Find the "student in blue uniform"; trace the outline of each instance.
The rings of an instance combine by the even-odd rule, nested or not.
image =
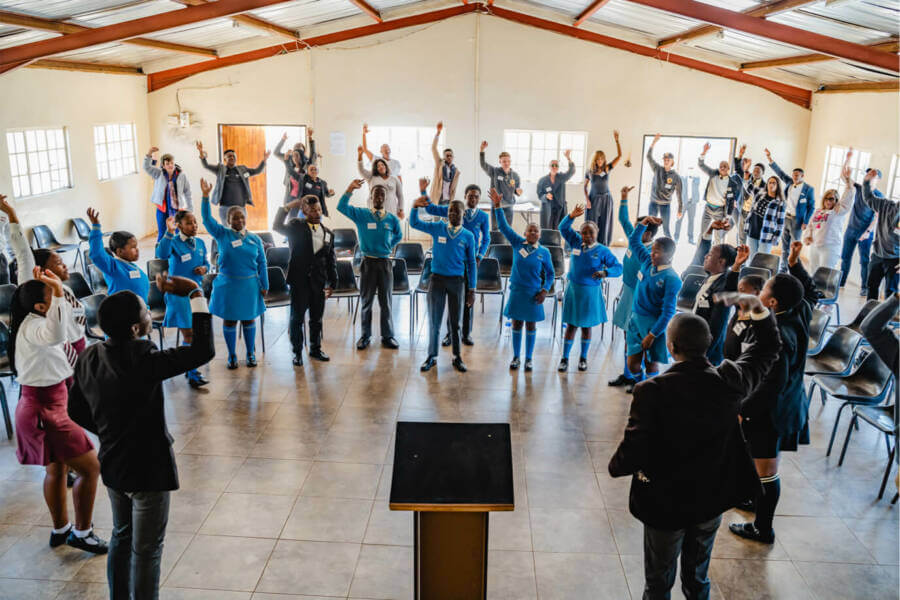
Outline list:
[[[498,228],[510,243],[514,250],[512,267],[508,282],[509,294],[503,315],[512,320],[513,359],[510,364],[510,370],[519,369],[522,331],[523,322],[526,330],[526,354],[524,368],[526,372],[533,371],[532,357],[536,338],[536,323],[545,319],[543,303],[553,284],[555,275],[549,250],[539,244],[540,232],[538,224],[532,223],[527,226],[524,237],[515,232],[508,223],[501,205],[502,196],[492,187],[490,195]]]
[[[438,353],[438,342],[445,301],[449,304],[449,329],[454,357],[452,364],[456,370],[464,373],[467,369],[460,355],[459,325],[461,308],[464,303],[469,306],[473,304],[477,273],[474,235],[462,225],[464,206],[460,200],[452,200],[448,206],[447,221],[423,222],[419,217],[419,209],[428,206],[429,200],[427,194],[428,180],[423,178],[419,180],[421,195],[416,201],[410,216],[410,226],[428,234],[433,238],[431,273],[427,296],[430,321],[429,353],[420,370],[426,372],[435,366]]]
[[[149,294],[149,281],[147,275],[136,263],[139,257],[138,242],[134,235],[125,231],[117,231],[112,233],[108,242],[109,254],[103,246],[103,234],[99,218],[99,212],[92,208],[88,208],[87,215],[92,225],[89,240],[89,255],[92,261],[103,274],[108,288],[108,296],[123,290],[131,290],[146,302]]]
[[[646,227],[649,223],[663,224],[659,217],[647,216],[637,225],[629,238],[629,249],[642,262],[638,277],[639,282],[635,291],[634,302],[626,333],[627,366],[629,370],[629,377],[633,382],[626,391],[631,392],[636,383],[659,374],[660,364],[668,361],[665,335],[667,324],[676,311],[676,300],[682,284],[680,277],[670,266],[675,249],[675,242],[671,238],[663,237],[655,240],[649,252],[642,243],[642,237]],[[646,374],[642,367],[646,363]]]
[[[218,223],[212,215],[209,198],[212,186],[201,178],[202,201],[201,208],[203,225],[216,241],[219,249],[217,276],[213,283],[210,312],[224,320],[223,332],[228,350],[227,367],[232,370],[238,368],[236,349],[237,320],[241,322],[246,348],[246,365],[254,368],[257,364],[255,356],[256,318],[265,312],[264,298],[269,286],[265,253],[261,238],[245,229],[246,216],[241,206],[231,206],[227,213],[229,228]]]
[[[187,278],[200,285],[210,266],[204,241],[197,236],[198,225],[195,215],[187,210],[180,210],[166,220],[165,224],[166,232],[157,244],[155,257],[168,260],[169,265],[168,270],[169,276],[178,276]],[[169,293],[165,293],[166,312],[164,322],[164,327],[175,327],[180,330],[183,346],[190,346],[192,342],[192,311],[189,297]],[[196,368],[185,372],[189,385],[195,389],[208,383]]]
[[[561,372],[568,370],[568,359],[577,329],[581,327],[581,351],[578,366],[579,371],[585,371],[587,367],[587,355],[591,340],[591,328],[608,320],[602,290],[602,281],[608,277],[619,277],[622,273],[622,265],[607,247],[597,242],[598,226],[592,221],[585,221],[581,228],[581,233],[575,232],[572,226],[573,220],[585,214],[585,206],[579,204],[563,219],[558,228],[572,249],[566,289],[563,303],[562,322],[567,324],[563,346],[563,356],[557,369]]]
[[[626,340],[625,351],[625,362],[622,373],[615,379],[609,381],[608,385],[614,387],[632,385],[633,381],[629,376],[627,361],[627,326],[632,312],[634,293],[638,283],[638,275],[641,265],[641,261],[630,249],[626,249],[623,261],[622,287],[619,296],[619,300],[613,315],[613,325],[621,329]],[[629,239],[635,228],[629,219],[628,196],[633,187],[624,186],[621,190],[621,199],[619,209],[619,222]],[[653,239],[659,227],[654,223],[648,223],[640,241],[649,253]],[[644,217],[638,217],[637,222],[643,221]]]
[[[480,200],[481,190],[479,186],[472,184],[465,187],[465,208],[462,219],[462,226],[473,234],[476,244],[476,250],[475,254],[476,266],[479,265],[490,245],[490,218],[487,212],[478,209],[478,204]],[[472,346],[474,342],[471,337],[473,321],[473,306],[465,305],[462,310],[461,342],[465,345]],[[447,218],[448,214],[448,205],[437,205],[430,203],[425,206],[425,210],[429,215]],[[451,337],[449,329],[451,315],[448,315],[448,332],[442,341],[442,346],[446,347],[451,345]]]

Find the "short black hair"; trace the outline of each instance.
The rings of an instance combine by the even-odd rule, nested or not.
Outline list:
[[[706,355],[712,340],[712,336],[706,320],[692,313],[676,313],[669,322],[668,329],[669,339],[675,352],[689,358],[700,358]]]
[[[743,283],[747,285],[756,290],[757,294],[762,290],[766,283],[766,279],[759,275],[751,274],[740,278],[739,283]]]
[[[799,167],[796,167],[791,171],[796,172],[800,172],[801,174],[805,174],[804,170],[803,169]]]
[[[453,150],[450,148],[444,148],[443,153],[450,152],[452,154],[453,154]]]
[[[764,173],[765,171],[765,165],[762,163],[755,163],[754,167],[755,166],[759,167],[762,172]]]
[[[872,171],[874,170],[875,171],[878,178],[881,179],[882,177],[882,173],[880,169],[874,168],[867,168],[865,172],[867,174]]]
[[[718,248],[720,258],[725,260],[725,267],[730,268],[734,263],[736,259],[737,251],[732,245],[723,243],[716,246],[712,249]]]
[[[115,255],[117,250],[125,247],[129,242],[129,241],[135,237],[132,233],[125,231],[117,231],[112,233],[109,239],[108,246],[111,252]]]
[[[52,255],[54,251],[47,249],[33,249],[32,252],[35,263],[35,265],[43,269],[46,265]]]
[[[651,236],[655,236],[658,230],[658,225],[654,223],[651,223],[646,226],[646,232],[650,232]],[[644,216],[639,216],[636,222],[639,223],[645,219],[646,215]]]
[[[302,203],[308,206],[310,205],[319,204],[319,197],[315,195],[311,194],[306,194],[301,199]]]
[[[779,311],[790,310],[794,308],[803,300],[804,294],[804,290],[802,285],[799,280],[792,275],[787,273],[778,273],[768,281],[772,284],[772,295],[777,302]]]
[[[191,211],[187,210],[179,210],[175,213],[174,218],[176,223],[179,223],[187,216],[192,214]]]
[[[474,190],[478,192],[480,197],[482,192],[480,186],[479,186],[475,184],[471,184],[465,187],[464,196],[468,195],[469,191]]]
[[[140,298],[133,292],[129,290],[123,290],[109,296],[101,302],[98,311],[99,324],[104,333],[112,340],[119,341],[126,341],[132,339],[132,326],[140,323],[144,306]]]
[[[657,238],[654,243],[659,245],[661,251],[671,260],[674,255],[676,247],[675,241],[671,238],[665,236]]]
[[[232,149],[227,149],[223,151],[223,156],[228,153],[231,153],[236,155],[236,152]]]

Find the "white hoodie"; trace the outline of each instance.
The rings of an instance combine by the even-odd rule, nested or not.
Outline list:
[[[840,248],[843,242],[843,231],[846,218],[852,208],[855,189],[853,185],[848,185],[834,209],[828,210],[822,208],[816,209],[806,227],[802,240],[808,245],[819,247],[833,245]]]

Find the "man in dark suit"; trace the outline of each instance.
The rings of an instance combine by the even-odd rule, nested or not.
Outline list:
[[[705,600],[709,597],[708,565],[722,513],[753,494],[759,482],[740,433],[738,416],[742,399],[763,379],[777,355],[779,344],[774,318],[755,296],[728,294],[729,302],[739,301],[743,310],[751,311],[757,341],[735,361],[726,361],[714,368],[704,356],[712,339],[707,322],[692,313],[678,313],[669,323],[666,336],[668,349],[675,362],[667,372],[636,385],[625,435],[607,468],[613,477],[633,475],[630,494],[630,512],[644,524],[645,600],[667,598],[674,581],[680,553],[682,587],[687,598]]]
[[[154,599],[158,597],[160,567],[171,492],[179,487],[175,458],[171,446],[173,440],[166,427],[162,381],[202,366],[215,356],[210,316],[205,297],[195,281],[180,277],[165,278],[159,274],[156,282],[160,292],[191,297],[193,339],[191,345],[161,351],[146,337],[152,326],[150,314],[143,300],[130,291],[121,291],[105,299],[99,307],[99,323],[108,340],[89,347],[80,355],[75,365],[74,384],[69,393],[68,411],[74,421],[100,438],[99,457],[103,482],[107,488],[112,508],[113,530],[109,545],[107,575],[111,600]]]
[[[287,237],[291,250],[290,262],[286,279],[290,286],[291,304],[289,334],[293,352],[293,365],[302,367],[303,327],[306,312],[309,311],[309,356],[320,361],[331,360],[321,348],[322,324],[326,298],[330,297],[337,284],[337,274],[333,232],[321,224],[322,206],[317,195],[307,195],[278,208],[272,229]],[[298,207],[303,211],[304,219],[292,219],[284,224],[286,212]]]

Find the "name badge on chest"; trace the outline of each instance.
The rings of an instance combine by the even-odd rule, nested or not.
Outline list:
[[[636,274],[638,281],[642,281],[643,279],[643,275],[642,271],[638,271]]]
[[[581,254],[581,250],[579,249],[574,248],[571,250],[571,254],[574,256],[580,256]]]
[[[627,249],[625,252],[625,256],[626,258],[630,258],[632,256],[632,252],[631,249]]]
[[[238,239],[234,240],[232,240],[231,245],[234,249],[235,248],[242,246],[242,240]]]
[[[444,244],[447,242],[447,238],[442,236],[441,236],[437,238],[438,243]]]
[[[129,278],[132,279],[139,279],[140,277],[140,272],[137,270],[130,270],[129,273]]]
[[[373,230],[377,228],[377,224],[373,222],[371,222],[367,224],[367,228]]]
[[[529,255],[529,254],[525,248],[520,248],[519,253],[523,258],[527,258]]]
[[[181,256],[181,262],[188,262],[191,260],[192,256],[190,253],[188,253]]]

